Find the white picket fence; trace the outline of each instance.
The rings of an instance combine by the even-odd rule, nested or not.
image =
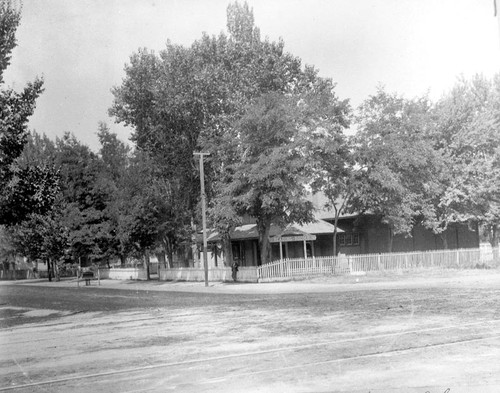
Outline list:
[[[428,268],[457,269],[480,268],[500,268],[500,261],[492,256],[498,254],[498,250],[486,250],[477,248],[473,249],[445,250],[421,252],[351,255],[305,258],[279,260],[257,267],[259,281],[274,281],[305,277],[328,275],[362,274],[367,272],[382,271],[394,271],[403,270],[408,271]]]

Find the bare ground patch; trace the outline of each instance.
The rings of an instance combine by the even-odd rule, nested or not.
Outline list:
[[[0,388],[16,391],[87,392],[179,391],[186,392],[319,392],[445,392],[500,392],[500,285],[488,274],[453,277],[452,286],[440,276],[430,287],[428,282],[406,288],[376,285],[368,289],[310,293],[297,293],[188,297],[181,293],[166,293],[150,300],[156,304],[151,308],[146,296],[143,308],[70,314],[50,314],[50,324],[23,324],[0,331]],[[121,301],[133,303],[135,294],[131,290],[128,295],[120,292]],[[108,302],[119,300],[111,292]],[[100,292],[104,303],[106,292]],[[482,277],[488,277],[479,286]]]

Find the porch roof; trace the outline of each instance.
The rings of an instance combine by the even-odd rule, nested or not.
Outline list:
[[[319,219],[314,222],[302,225],[296,224],[290,224],[284,228],[271,224],[269,237],[290,236],[329,234],[334,234],[335,226],[323,220]],[[247,224],[236,227],[230,234],[232,240],[243,240],[258,239],[258,232],[256,224]],[[207,242],[213,242],[221,240],[221,238],[218,232],[214,230],[208,237]],[[341,228],[337,228],[337,233],[344,232]]]

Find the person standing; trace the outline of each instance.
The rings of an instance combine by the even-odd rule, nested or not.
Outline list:
[[[234,261],[231,267],[232,269],[232,278],[235,283],[237,280],[237,274],[239,266],[237,262],[235,261]]]

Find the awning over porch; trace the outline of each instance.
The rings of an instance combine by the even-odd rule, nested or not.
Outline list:
[[[287,226],[282,232],[276,235],[268,237],[271,243],[283,243],[301,241],[312,241],[316,240],[316,235],[311,233],[306,232],[296,227],[292,226]]]

